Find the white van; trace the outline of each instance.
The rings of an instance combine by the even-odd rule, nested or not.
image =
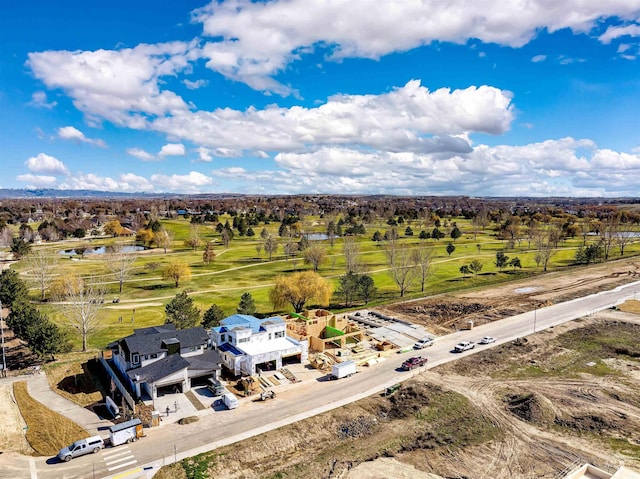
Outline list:
[[[76,457],[91,453],[98,453],[104,446],[104,440],[99,436],[94,436],[76,441],[69,446],[64,448],[59,451],[58,456],[59,459],[67,462]]]
[[[222,395],[222,401],[228,409],[234,409],[238,407],[239,403],[238,399],[237,399],[232,393],[228,392]]]

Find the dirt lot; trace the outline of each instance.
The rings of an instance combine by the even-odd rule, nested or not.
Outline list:
[[[420,324],[435,334],[444,334],[467,327],[467,321],[472,320],[477,324],[481,324],[589,294],[640,279],[640,262],[636,257],[588,267],[581,267],[555,272],[525,280],[455,294],[438,296],[376,308],[381,313]]]

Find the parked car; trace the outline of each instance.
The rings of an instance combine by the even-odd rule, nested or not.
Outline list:
[[[454,352],[462,352],[476,348],[475,347],[475,343],[473,342],[467,341],[463,341],[459,343],[454,347]]]
[[[414,344],[413,348],[418,350],[423,348],[433,346],[434,342],[433,338],[427,337],[426,337],[419,340]]]
[[[67,462],[74,458],[91,453],[98,453],[104,446],[104,440],[99,436],[92,436],[87,438],[78,440],[66,447],[61,449],[58,454],[58,458],[63,461]]]
[[[214,396],[221,396],[227,391],[223,385],[218,381],[212,378],[208,378],[207,381],[206,386],[208,390],[212,392]]]
[[[490,336],[485,336],[477,343],[483,345],[489,344],[495,342],[495,338]]]
[[[412,370],[412,369],[420,367],[426,364],[428,360],[426,357],[422,357],[420,356],[418,357],[412,357],[403,362],[401,366],[403,370],[408,371]]]

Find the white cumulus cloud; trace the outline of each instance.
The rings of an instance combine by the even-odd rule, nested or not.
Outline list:
[[[156,157],[144,150],[139,148],[129,148],[126,151],[129,155],[133,156],[143,161],[152,161],[156,160]]]
[[[32,94],[32,99],[29,104],[33,106],[41,108],[50,109],[54,108],[58,102],[54,101],[49,102],[47,96],[46,92],[42,91],[37,91]]]
[[[131,49],[84,51],[49,51],[29,53],[27,64],[37,78],[50,88],[59,88],[65,91],[73,100],[75,106],[86,115],[89,121],[97,123],[105,119],[117,124],[137,128],[143,128],[147,118],[188,109],[187,104],[175,93],[168,91],[161,91],[158,85],[158,79],[164,76],[172,76],[188,67],[190,61],[196,58],[195,43],[174,42],[154,45],[143,44]]]
[[[68,169],[63,162],[52,156],[40,152],[37,156],[29,158],[25,163],[25,164],[30,171],[36,173],[42,173],[47,175],[62,176],[68,176],[70,173]]]
[[[201,88],[207,85],[207,81],[202,79],[199,79],[195,81],[187,80],[189,79],[185,79],[184,78],[183,83],[188,89],[193,90]]]
[[[57,132],[59,138],[72,141],[90,144],[96,146],[103,148],[106,148],[106,143],[101,139],[91,139],[86,137],[84,133],[72,126],[66,126],[58,129]]]
[[[55,187],[58,180],[55,176],[40,175],[28,174],[22,174],[24,175],[19,175],[15,178],[19,181],[27,183],[27,188],[51,188]]]
[[[599,37],[600,41],[606,44],[610,43],[613,40],[625,36],[636,37],[640,36],[640,24],[636,23],[620,26],[609,26],[605,32]]]
[[[170,143],[163,146],[158,154],[160,157],[175,156],[184,156],[186,153],[185,146],[182,144]]]
[[[413,80],[382,95],[337,95],[330,97],[326,103],[315,108],[270,106],[264,109],[249,108],[245,111],[224,108],[209,112],[203,111],[187,112],[155,120],[150,127],[171,136],[216,149],[217,156],[229,156],[229,152],[257,151],[261,154],[267,151],[289,151],[303,149],[310,145],[359,145],[396,150],[433,151],[443,148],[470,149],[464,136],[475,131],[499,135],[508,130],[514,117],[514,110],[510,92],[484,85],[455,90],[444,88],[432,91],[421,85],[418,80]]]
[[[159,191],[193,193],[202,191],[200,187],[213,184],[213,179],[201,173],[192,170],[188,175],[175,175],[153,174],[150,179],[155,186],[157,191]]]
[[[497,2],[490,0],[450,0],[446,2],[431,0],[276,0],[268,2],[253,2],[249,0],[235,0],[224,2],[214,1],[192,13],[193,21],[202,23],[205,35],[221,39],[206,43],[202,49],[209,68],[258,90],[266,90],[285,95],[293,91],[271,77],[285,69],[287,65],[317,48],[327,51],[330,58],[377,58],[394,52],[405,51],[436,41],[463,43],[470,39],[518,48],[527,43],[542,29],[552,32],[566,28],[583,33],[595,28],[600,20],[609,17],[632,19],[640,15],[640,0],[605,0],[599,1],[567,0],[559,2],[544,0]],[[606,41],[620,32],[613,32],[603,34],[600,41]],[[625,34],[635,31],[627,26]]]

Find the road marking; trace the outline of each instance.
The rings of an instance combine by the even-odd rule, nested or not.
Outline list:
[[[114,451],[106,452],[108,453],[103,453],[103,458],[110,458],[115,457],[120,455],[131,454],[131,451],[126,448],[123,449]]]
[[[123,457],[118,458],[113,460],[107,461],[105,459],[105,463],[108,467],[108,465],[116,464],[116,463],[132,459],[135,459],[135,456],[131,454],[130,455]]]
[[[141,472],[143,472],[143,469],[141,468],[137,468],[126,472],[112,477],[112,479],[121,479],[128,476]]]
[[[129,462],[121,464],[120,465],[109,468],[107,468],[108,471],[112,471],[124,467],[135,464],[138,462],[135,460]]]
[[[34,459],[29,459],[30,473],[30,475],[31,479],[37,479],[37,471]]]

